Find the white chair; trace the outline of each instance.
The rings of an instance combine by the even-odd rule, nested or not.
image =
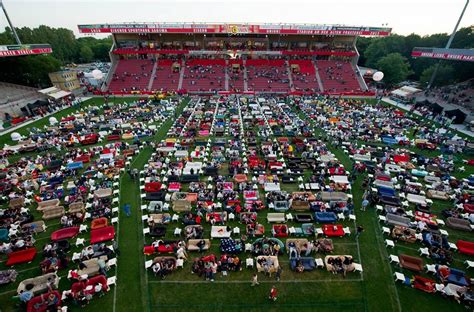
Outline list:
[[[382,233],[385,234],[390,235],[390,228],[386,227],[382,227]]]
[[[387,248],[389,247],[394,248],[395,246],[394,241],[389,239],[386,239],[385,242],[385,244]]]
[[[322,229],[323,228],[315,228],[316,236],[322,236],[324,233]]]
[[[150,268],[153,264],[153,260],[149,260],[145,262],[145,267],[146,269]]]
[[[233,234],[238,235],[240,234],[240,228],[238,227],[234,227],[233,230]]]
[[[390,263],[394,263],[399,264],[400,262],[399,257],[395,255],[390,255],[389,257],[389,261]]]
[[[234,213],[230,213],[228,216],[229,221],[231,221],[235,220],[235,214]]]
[[[249,268],[249,267],[253,268],[254,266],[254,259],[252,258],[247,258],[246,261],[246,267]]]
[[[176,262],[176,267],[179,268],[183,268],[184,266],[184,260],[182,259],[177,259]]]
[[[354,221],[356,221],[356,216],[352,214],[349,215],[349,220]]]
[[[399,281],[403,283],[405,283],[405,281],[406,279],[404,274],[397,272],[394,273],[395,278],[395,282]]]
[[[287,213],[289,214],[286,214],[286,219],[289,221],[293,221],[293,215],[291,213]]]
[[[86,239],[81,238],[77,238],[75,244],[76,247],[81,246],[81,245],[84,246],[85,240]]]
[[[456,251],[458,250],[457,245],[451,242],[448,242],[449,248],[455,251]]]
[[[113,258],[107,261],[107,266],[110,267],[116,266],[117,262],[117,258]]]
[[[324,268],[324,262],[322,258],[317,258],[315,259],[316,267],[319,268]]]
[[[361,264],[357,263],[353,263],[355,271],[362,272],[363,272],[363,269]]]
[[[248,243],[246,243],[245,246],[245,252],[251,252],[252,250],[252,244]]]
[[[448,237],[449,235],[449,234],[446,230],[440,229],[439,230],[441,235]]]
[[[467,265],[468,270],[469,269],[474,268],[474,261],[467,260],[463,262]]]
[[[425,265],[426,271],[427,273],[436,274],[436,265],[432,264],[427,264]]]
[[[116,276],[111,277],[107,278],[107,285],[109,286],[114,285],[116,284],[116,280],[117,280]]]
[[[178,222],[179,220],[179,215],[175,214],[172,216],[172,221],[174,222]]]
[[[337,214],[338,221],[339,220],[345,220],[345,215],[342,213],[341,213]]]
[[[427,256],[428,258],[429,254],[429,250],[426,246],[425,248],[419,248],[419,250],[418,250],[420,254],[420,256]]]
[[[175,228],[174,232],[174,236],[180,236],[181,235],[182,229],[180,228]]]
[[[114,224],[118,223],[118,219],[119,221],[118,217],[114,217],[111,219],[111,223]]]
[[[379,215],[378,218],[380,222],[386,222],[386,217],[382,215]]]
[[[145,235],[150,233],[150,228],[146,227],[148,228],[143,229],[143,234]]]
[[[81,224],[79,229],[79,233],[82,233],[87,231],[88,226],[85,224]]]
[[[351,233],[350,228],[349,227],[345,227],[343,228],[344,234],[345,235],[350,235]]]

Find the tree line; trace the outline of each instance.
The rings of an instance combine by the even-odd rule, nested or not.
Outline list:
[[[53,49],[53,53],[48,55],[17,57],[9,57],[0,59],[0,81],[4,81],[38,87],[49,86],[48,72],[59,70],[61,66],[71,63],[87,63],[93,61],[109,61],[108,53],[112,43],[112,38],[98,39],[92,37],[76,38],[71,30],[63,28],[53,28],[42,25],[33,29],[26,27],[16,29],[22,43],[49,43]],[[360,37],[357,41],[357,47],[360,54],[359,65],[378,69],[385,74],[384,83],[389,86],[396,84],[407,79],[418,81],[425,86],[429,80],[438,60],[422,58],[415,59],[411,57],[411,52],[414,47],[444,47],[448,41],[449,35],[444,33],[425,36],[420,36],[416,34],[405,36],[394,34],[390,36],[381,38],[372,38]],[[467,80],[474,77],[474,66],[473,62],[448,61],[442,61],[434,85],[444,85]],[[451,46],[453,48],[474,48],[474,27],[471,26],[458,30]],[[15,44],[11,30],[7,27],[4,32],[0,33],[0,45]]]
[[[50,85],[48,73],[60,70],[62,66],[72,63],[88,63],[94,61],[110,61],[108,53],[112,44],[112,38],[98,39],[91,37],[76,38],[71,30],[64,28],[53,28],[42,25],[32,29],[28,27],[16,28],[16,31],[20,39],[23,44],[44,43],[50,44],[54,52],[49,55],[42,55],[15,57],[6,57],[0,59],[0,81],[8,82],[37,87],[46,87]],[[16,44],[11,29],[7,27],[4,31],[0,33],[0,45]]]
[[[427,86],[438,60],[425,58],[412,58],[411,53],[414,47],[429,47],[444,48],[449,38],[449,34],[443,34],[435,34],[427,36],[420,36],[416,34],[411,34],[407,36],[403,36],[395,34],[387,37],[379,38],[370,38],[360,37],[357,41],[357,48],[361,56],[359,60],[359,65],[377,69],[385,73],[384,81],[388,86],[393,85],[408,79],[420,82],[422,86]],[[443,60],[440,65],[436,80],[433,85],[439,86],[446,85],[467,80],[474,77],[474,63],[470,62],[456,61],[449,61]],[[474,48],[474,26],[463,28],[458,30],[450,47],[455,48],[470,49]]]

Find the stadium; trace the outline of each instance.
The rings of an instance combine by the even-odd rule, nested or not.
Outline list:
[[[14,27],[1,1],[8,26],[0,36],[0,247],[0,311],[358,311],[472,311],[474,304],[474,139],[473,26],[458,29],[469,0],[452,34],[398,35],[396,27],[290,23],[246,23],[144,22],[90,24],[77,10],[74,30],[59,27]]]

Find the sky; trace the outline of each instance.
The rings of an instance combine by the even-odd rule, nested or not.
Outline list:
[[[78,35],[77,24],[134,22],[203,22],[290,23],[339,24],[355,26],[381,26],[385,24],[393,28],[393,32],[404,35],[415,33],[422,35],[437,33],[451,33],[464,5],[466,0],[304,0],[291,0],[287,1],[277,0],[176,0],[172,1],[156,0],[2,0],[15,27],[36,27],[43,24],[53,27],[63,27],[71,29]],[[467,9],[459,27],[474,26],[474,2]],[[0,15],[0,29],[3,30],[7,23],[2,11]]]

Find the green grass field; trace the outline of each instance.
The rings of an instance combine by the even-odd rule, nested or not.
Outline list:
[[[241,272],[231,273],[226,277],[219,275],[214,283],[207,282],[190,273],[190,262],[186,263],[183,269],[174,272],[162,281],[146,271],[144,265],[145,259],[153,259],[142,254],[143,245],[152,241],[142,233],[143,225],[140,208],[141,202],[138,183],[125,174],[120,177],[120,206],[131,204],[133,213],[128,218],[120,211],[117,231],[121,254],[118,259],[117,284],[106,296],[94,299],[86,309],[93,311],[248,311],[444,311],[464,311],[464,307],[437,294],[429,294],[395,283],[392,275],[395,271],[413,275],[388,263],[388,254],[401,254],[418,255],[417,249],[421,244],[408,244],[397,242],[395,250],[387,250],[375,209],[362,212],[360,208],[363,191],[362,187],[363,175],[357,177],[352,187],[355,205],[356,223],[347,220],[342,223],[354,232],[356,225],[362,225],[366,229],[357,241],[354,235],[334,239],[334,254],[351,254],[363,267],[363,273],[349,273],[346,278],[320,269],[302,274],[296,274],[289,270],[287,256],[278,257],[283,268],[281,281],[259,275],[260,286],[250,287],[250,281],[253,270],[244,268]],[[11,299],[20,280],[41,274],[38,265],[41,257],[37,257],[32,263],[19,265],[14,268],[20,272],[16,283],[0,287],[0,311],[19,311]],[[151,156],[152,149],[146,146],[133,160],[131,166],[141,170]],[[347,169],[352,167],[352,160],[337,146],[330,145],[331,150]],[[51,232],[59,227],[58,221],[48,222],[48,232],[39,234],[37,246],[41,248],[47,241]],[[472,240],[472,234],[449,229],[449,241],[454,242],[458,239]],[[151,140],[161,141],[173,122],[169,118]],[[267,295],[272,285],[276,285],[279,291],[278,302],[268,302]],[[18,130],[22,134],[26,134],[31,127],[41,128],[49,122],[46,118]],[[456,253],[454,264],[457,268],[465,269],[463,262],[467,257]],[[435,201],[433,211],[438,214],[451,203]],[[83,103],[81,107],[103,104],[103,99],[96,98]],[[78,109],[71,108],[55,114],[58,119]],[[66,289],[71,286],[67,278],[62,278],[59,289]],[[0,137],[0,145],[12,143],[8,134]],[[214,241],[209,253],[219,254],[218,242]],[[271,237],[271,228],[264,220],[263,215],[258,218],[266,225],[266,235]],[[431,156],[440,153],[411,149],[415,152]],[[190,99],[184,98],[177,111],[182,111]],[[463,177],[474,173],[469,167],[468,171],[458,175]],[[166,239],[174,239],[172,231],[168,230]],[[210,226],[206,225],[204,236],[209,236]],[[81,309],[70,304],[70,310],[76,311]],[[190,258],[199,257],[199,253],[190,253]],[[6,269],[3,256],[0,270]],[[64,277],[68,271],[62,270],[58,274]],[[238,222],[229,222],[230,227],[236,226]],[[314,129],[314,134],[321,134],[319,129]],[[124,97],[120,102],[133,100]],[[243,261],[246,257],[243,253],[239,256]],[[296,190],[289,186],[288,191]],[[307,118],[301,113],[300,118]]]

